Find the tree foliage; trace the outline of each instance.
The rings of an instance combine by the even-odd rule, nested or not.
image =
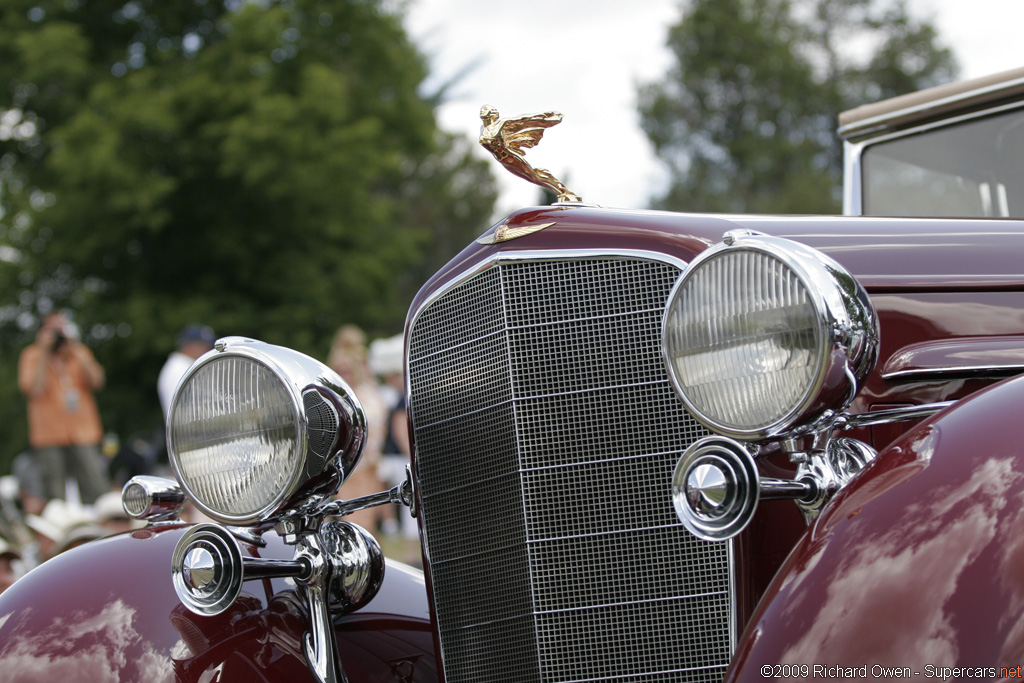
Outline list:
[[[671,186],[657,204],[674,210],[785,213],[834,213],[839,209],[843,151],[835,132],[839,112],[867,102],[906,93],[953,79],[957,69],[951,52],[939,44],[934,26],[911,16],[902,0],[689,0],[679,23],[670,30],[668,42],[675,63],[663,81],[641,87],[640,105],[643,127],[671,173]]]
[[[24,445],[23,407],[12,381],[18,348],[32,339],[39,313],[69,306],[108,373],[108,388],[98,397],[106,426],[124,433],[160,424],[155,377],[183,324],[207,322],[221,334],[243,334],[324,357],[334,328],[353,321],[378,334],[392,334],[400,328],[411,296],[423,279],[480,229],[490,215],[496,193],[487,165],[470,157],[468,143],[437,130],[431,97],[420,89],[427,72],[424,61],[403,31],[400,14],[367,0],[8,0],[0,6],[0,340],[8,360],[0,371],[0,415],[9,418],[0,464]]]

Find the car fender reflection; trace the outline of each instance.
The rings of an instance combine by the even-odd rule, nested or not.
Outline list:
[[[21,627],[28,615],[10,613],[0,616],[0,668],[7,683],[26,683],[44,680],[90,681],[101,683],[136,680],[140,681],[169,682],[175,679],[171,658],[155,651],[149,643],[144,642],[136,627],[136,610],[116,599],[95,613],[79,612],[54,617],[47,627],[33,632]]]
[[[1002,626],[1007,628],[1008,634],[1000,655],[1000,663],[1015,663],[1024,661],[1024,507],[1017,510],[1012,523],[1009,525],[998,566],[998,578],[1005,593],[1010,596]]]
[[[260,681],[284,679],[307,670],[301,639],[307,621],[300,600],[293,590],[272,596],[265,610],[260,600],[250,595],[242,594],[227,612],[212,616],[199,616],[179,604],[169,618],[182,639],[172,652],[175,669],[179,679],[203,681],[238,680]]]
[[[959,660],[958,631],[949,608],[968,568],[995,542],[1000,525],[994,522],[1003,512],[1020,509],[1019,490],[1024,474],[1015,471],[1011,457],[987,461],[964,482],[935,489],[929,497],[912,506],[902,521],[877,534],[870,534],[845,547],[819,605],[801,639],[791,645],[779,660],[783,662],[818,661],[822,652],[829,652],[829,661],[844,666],[859,666],[868,660],[881,664],[901,666],[917,662],[949,667]],[[867,628],[872,624],[885,624],[885,628]]]

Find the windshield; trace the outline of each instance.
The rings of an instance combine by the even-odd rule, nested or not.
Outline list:
[[[958,123],[866,147],[862,157],[863,209],[864,215],[891,216],[981,217],[1024,217],[1024,110],[1018,110]]]

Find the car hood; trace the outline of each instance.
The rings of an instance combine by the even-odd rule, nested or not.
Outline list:
[[[841,263],[870,290],[906,290],[1017,289],[1024,285],[1024,222],[1011,220],[978,220],[782,217],[736,217],[731,220],[739,226],[797,240],[820,250]]]
[[[562,252],[643,250],[671,255],[685,262],[719,240],[727,231],[745,229],[793,239],[825,252],[849,270],[870,291],[1024,290],[1024,221],[989,219],[918,219],[859,217],[771,216],[678,213],[611,209],[589,206],[554,205],[522,209],[503,218],[435,275],[420,293],[420,299],[454,275],[501,254],[542,251]],[[500,231],[524,235],[496,243],[492,239]]]

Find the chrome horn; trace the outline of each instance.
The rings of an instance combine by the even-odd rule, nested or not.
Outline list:
[[[920,419],[930,416],[952,405],[953,401],[942,402],[854,415],[840,414],[822,423],[812,434],[810,450],[798,449],[796,440],[781,442],[782,448],[798,466],[793,480],[758,477],[752,453],[738,441],[718,435],[708,436],[693,443],[682,455],[675,468],[672,479],[672,501],[678,518],[692,534],[706,541],[723,541],[734,537],[744,529],[753,517],[760,499],[793,499],[808,523],[814,520],[831,498],[877,457],[877,451],[869,445],[850,437],[833,437],[832,430],[845,430]]]
[[[365,605],[376,595],[383,581],[385,563],[380,546],[368,532],[351,523],[336,521],[323,524],[316,533],[300,533],[295,539],[296,552],[293,560],[268,559],[243,555],[239,542],[229,530],[215,524],[200,524],[190,529],[179,539],[172,556],[172,581],[178,597],[189,610],[199,615],[217,615],[228,609],[239,596],[244,580],[292,577],[302,589],[312,625],[304,637],[304,649],[311,668],[319,680],[325,683],[333,683],[348,680],[335,657],[336,645],[331,613],[353,611]]]
[[[172,555],[172,583],[181,602],[193,613],[210,616],[225,612],[240,595],[243,582],[256,579],[291,578],[295,580],[305,601],[311,624],[303,639],[304,653],[311,670],[320,683],[345,683],[348,679],[337,655],[333,616],[354,611],[368,604],[381,588],[385,571],[385,561],[380,545],[370,533],[358,526],[344,521],[324,522],[325,518],[343,516],[359,510],[386,504],[402,504],[413,507],[414,491],[411,472],[407,467],[407,480],[387,491],[347,500],[335,500],[305,514],[295,512],[277,519],[275,526],[285,543],[296,548],[292,560],[260,558],[243,554],[239,539],[261,546],[258,535],[247,534],[247,529],[229,529],[216,524],[199,524],[186,531],[179,539]]]
[[[224,528],[211,524],[199,524],[188,530],[179,540],[172,555],[172,583],[181,602],[194,613],[209,616],[220,614],[233,604],[240,593],[247,559],[250,569],[250,579],[256,568],[253,561],[267,562],[251,558],[243,558],[238,541]],[[285,575],[296,576],[305,569],[294,562]]]
[[[753,457],[742,444],[732,439],[719,436],[710,436],[697,441],[686,450],[675,467],[672,482],[672,500],[677,516],[686,528],[697,537],[709,541],[724,541],[736,536],[747,526],[756,511],[759,499],[793,499],[810,503],[819,497],[819,485],[809,476],[791,480],[758,477]]]

